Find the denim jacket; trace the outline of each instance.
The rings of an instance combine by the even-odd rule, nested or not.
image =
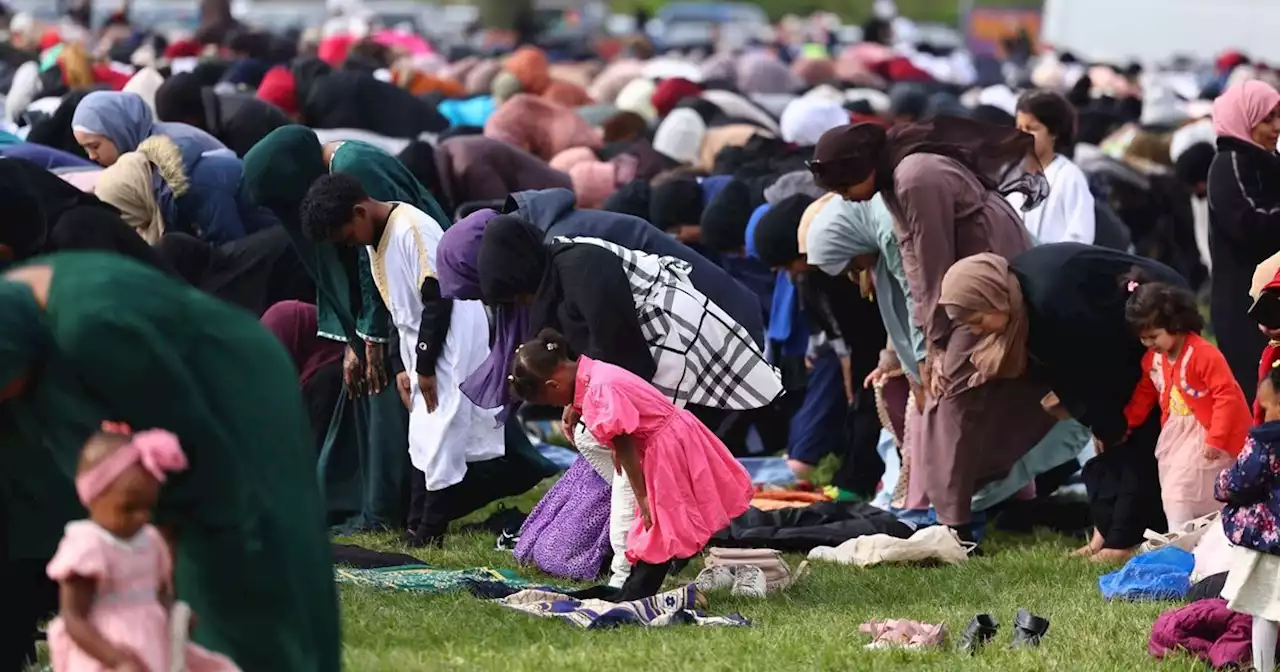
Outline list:
[[[1215,488],[1215,498],[1226,504],[1223,513],[1223,524],[1226,535],[1233,544],[1266,553],[1280,555],[1280,529],[1277,524],[1280,519],[1280,456],[1276,453],[1280,445],[1280,421],[1266,423],[1250,430],[1248,439],[1236,462],[1221,473]]]

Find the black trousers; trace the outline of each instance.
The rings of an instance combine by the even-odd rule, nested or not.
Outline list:
[[[885,465],[877,451],[881,427],[881,423],[876,406],[874,390],[861,389],[856,395],[847,415],[841,464],[832,478],[832,484],[843,490],[854,493],[868,500],[875,496],[877,486],[885,473]]]
[[[1167,529],[1161,498],[1158,468],[1154,452],[1160,429],[1159,409],[1155,409],[1145,424],[1134,431],[1126,443],[1109,448],[1086,464],[1081,475],[1087,489],[1090,511],[1094,524],[1105,540],[1104,547],[1110,549],[1129,549],[1142,543],[1144,530],[1149,529],[1163,531]]]
[[[672,566],[672,561],[654,564],[643,562],[635,563],[627,580],[621,588],[614,588],[605,584],[567,593],[571,597],[578,599],[598,599],[618,603],[643,599],[657,594]]]
[[[468,463],[466,474],[461,482],[438,491],[427,491],[425,485],[425,473],[413,468],[410,477],[410,503],[406,528],[423,537],[442,535],[450,522],[467,515],[497,500],[522,494],[535,486],[548,475],[541,468],[517,454],[480,462]]]

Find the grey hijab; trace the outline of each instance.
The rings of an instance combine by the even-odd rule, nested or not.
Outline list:
[[[892,345],[904,368],[914,380],[919,380],[918,362],[924,359],[926,351],[923,331],[912,322],[910,308],[912,300],[897,239],[893,230],[893,219],[881,196],[877,195],[871,201],[856,203],[834,198],[817,214],[810,226],[806,240],[808,261],[829,275],[838,275],[844,272],[853,256],[876,253],[877,259],[874,276],[877,303]]]

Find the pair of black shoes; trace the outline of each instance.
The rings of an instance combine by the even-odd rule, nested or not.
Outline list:
[[[1047,619],[1034,615],[1024,609],[1020,609],[1015,617],[1013,638],[1011,648],[1016,649],[1037,647],[1051,624]],[[978,614],[968,625],[962,635],[959,645],[962,652],[974,654],[994,638],[998,633],[999,623],[988,614]]]

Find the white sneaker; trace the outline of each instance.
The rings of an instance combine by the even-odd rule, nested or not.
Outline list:
[[[734,586],[735,582],[734,575],[730,567],[720,565],[704,568],[694,580],[694,584],[704,593],[716,590],[728,589]]]
[[[764,599],[767,595],[767,582],[765,574],[759,567],[747,565],[742,565],[734,567],[734,577],[731,594],[737,596],[744,596]]]

